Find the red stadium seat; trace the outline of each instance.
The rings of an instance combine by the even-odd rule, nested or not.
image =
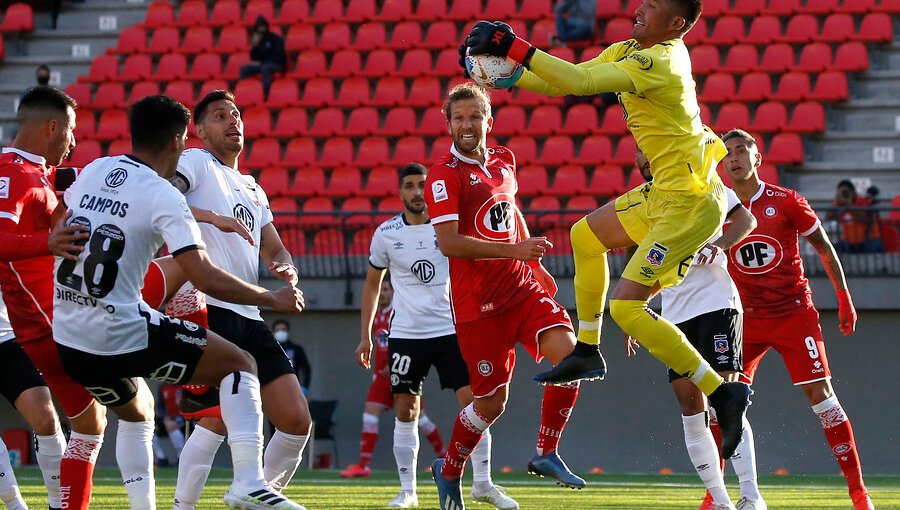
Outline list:
[[[731,47],[728,52],[726,59],[722,67],[722,71],[741,74],[747,73],[756,69],[759,65],[759,55],[755,46],[746,44],[738,44]]]
[[[299,105],[300,101],[297,81],[289,78],[278,78],[272,84],[266,102],[269,107],[278,108],[282,108]]]
[[[412,6],[410,0],[385,0],[377,19],[388,22],[398,22],[408,19],[412,16],[413,12]]]
[[[255,78],[251,78],[238,81],[234,88],[234,94],[237,106],[244,108],[251,106],[261,105],[265,104],[264,92],[261,81]]]
[[[809,97],[811,89],[810,84],[809,75],[805,73],[795,72],[788,72],[780,77],[777,89],[771,97],[773,100],[793,102],[801,101]]]
[[[611,140],[608,136],[598,135],[594,135],[585,138],[581,145],[580,151],[576,161],[580,164],[587,165],[597,165],[604,164],[612,159],[613,149]]]
[[[820,34],[817,39],[818,41],[839,43],[854,39],[856,35],[856,29],[854,19],[848,14],[831,14],[825,20]]]
[[[366,168],[370,168],[382,165],[387,164],[390,158],[389,154],[390,150],[388,144],[387,139],[382,137],[369,137],[364,139],[359,143],[357,153],[354,161],[354,165]]]
[[[448,155],[450,146],[452,146],[453,142],[449,135],[448,136],[445,131],[444,136],[436,138],[431,145],[428,157],[430,161],[435,161]],[[521,164],[521,162],[517,160],[517,164]]]
[[[713,18],[725,15],[730,9],[730,0],[708,0],[704,2],[703,9],[703,15]]]
[[[516,14],[517,10],[517,0],[486,0],[484,9],[483,10],[483,19],[491,19],[502,20]]]
[[[70,154],[66,162],[68,166],[72,166],[81,168],[98,158],[102,156],[101,148],[99,142],[92,140],[86,140],[82,141],[79,141]]]
[[[565,207],[567,211],[563,216],[562,220],[564,224],[572,224],[578,221],[588,213],[598,208],[597,199],[592,196],[581,195],[571,197],[567,202]],[[579,191],[583,192],[586,188],[581,188]]]
[[[66,86],[64,90],[66,94],[73,98],[78,104],[79,109],[84,108],[89,109],[93,107],[92,102],[93,104],[91,86],[85,83],[75,83],[72,83]]]
[[[862,71],[869,68],[869,56],[867,47],[864,43],[857,41],[852,41],[839,45],[836,51],[832,70],[849,72]]]
[[[118,40],[117,46],[111,50],[112,53],[129,55],[131,54],[144,52],[147,48],[147,35],[145,30],[138,26],[133,26],[124,29],[121,33]]]
[[[729,11],[730,14],[740,16],[755,16],[766,12],[766,0],[735,0],[734,4]]]
[[[125,96],[125,89],[123,84],[119,82],[106,82],[100,84],[96,91],[95,98],[91,106],[96,109],[114,109],[119,108],[123,109],[127,107]]]
[[[303,106],[320,107],[324,107],[333,103],[335,99],[334,84],[333,80],[326,78],[316,78],[307,81],[305,87],[302,100]]]
[[[129,97],[129,102],[132,103],[149,96],[160,94],[159,84],[151,81],[141,81],[143,82],[138,82],[132,85]]]
[[[396,58],[396,52],[386,49],[378,49],[368,54],[365,65],[360,74],[361,76],[372,77],[382,77],[391,75],[395,73],[397,65]]]
[[[284,0],[279,11],[279,15],[277,19],[277,23],[283,26],[307,21],[309,17],[309,5],[307,0]]]
[[[343,80],[340,91],[336,99],[333,103],[334,106],[345,107],[355,107],[365,105],[370,101],[370,85],[368,79],[360,77],[352,77]],[[348,128],[352,125],[348,123]]]
[[[246,9],[243,16],[243,25],[252,26],[256,21],[258,17],[262,17],[271,23],[274,23],[276,19],[274,6],[272,0],[249,0],[246,5]]]
[[[431,51],[416,48],[406,51],[395,74],[402,77],[411,78],[426,74],[432,67]]]
[[[590,180],[590,185],[583,192],[590,195],[612,196],[620,194],[626,190],[624,179],[624,174],[620,165],[603,165],[595,167]]]
[[[573,135],[587,135],[599,130],[597,111],[595,106],[591,104],[576,104],[569,108],[567,112],[565,122],[557,132],[560,134]]]
[[[96,134],[95,133],[94,138],[102,141],[128,137],[129,133],[128,120],[127,114],[124,110],[112,109],[101,112]]]
[[[802,12],[801,0],[770,0],[767,10],[767,14],[778,16],[789,16],[797,13]]]
[[[807,0],[803,7],[802,12],[807,14],[826,15],[837,11],[839,7],[839,3],[838,0]]]
[[[213,50],[218,53],[227,54],[232,54],[238,52],[245,52],[249,53],[250,47],[248,43],[247,30],[244,26],[234,25],[236,26],[227,26],[222,28],[216,45]]]
[[[82,139],[92,139],[96,132],[96,120],[94,112],[87,109],[79,109],[76,112],[76,123],[75,136],[79,144]]]
[[[891,42],[894,36],[893,31],[893,22],[891,16],[885,13],[870,13],[863,18],[856,39],[868,42]]]
[[[353,49],[345,49],[334,53],[331,58],[329,67],[327,71],[318,73],[319,75],[329,77],[341,77],[354,76],[360,72],[362,65],[362,58],[360,53]],[[298,70],[301,68],[298,62]]]
[[[151,28],[155,28],[174,25],[174,9],[173,4],[167,1],[159,0],[151,3],[148,7],[145,18],[144,25]]]
[[[320,49],[327,52],[332,51],[336,51],[350,47],[351,41],[350,28],[348,24],[340,22],[326,24],[322,29],[321,37],[317,46]],[[331,3],[329,2],[318,2],[321,3]]]
[[[386,33],[385,26],[380,23],[366,23],[358,26],[354,42],[354,48],[360,51],[371,51],[385,46],[386,42]]]
[[[528,123],[527,132],[533,136],[545,136],[553,134],[562,128],[562,115],[560,109],[554,106],[544,105],[536,108],[532,111]]]
[[[756,109],[756,115],[751,125],[750,123],[750,129],[761,133],[774,133],[782,130],[787,126],[788,122],[787,109],[784,104],[773,101],[760,104]]]
[[[778,73],[787,71],[793,69],[795,62],[794,48],[790,45],[785,43],[779,43],[767,46],[760,61],[759,70],[772,73]]]
[[[546,212],[549,211],[559,211],[562,209],[559,199],[553,196],[540,196],[532,199],[526,210],[526,221],[528,225],[539,226],[555,226],[562,222],[562,215],[558,212]]]
[[[803,133],[817,133],[824,132],[827,126],[825,110],[822,104],[818,102],[803,102],[797,104],[794,108],[790,123],[786,124],[784,131]]]
[[[320,166],[336,167],[350,165],[353,161],[354,150],[352,141],[347,138],[330,138],[325,141],[319,160]]]
[[[404,80],[398,77],[389,77],[380,79],[376,85],[372,98],[372,105],[388,107],[404,103],[406,96],[406,86]]]
[[[747,73],[742,77],[738,88],[737,97],[744,101],[761,101],[766,99],[771,95],[772,89],[771,78],[768,73],[760,72]]]
[[[261,139],[253,142],[248,156],[243,162],[243,167],[251,169],[259,169],[280,164],[281,159],[279,142],[274,139]]]
[[[297,138],[290,141],[287,145],[282,163],[289,168],[300,168],[314,164],[318,159],[317,155],[318,149],[314,141],[308,138]]]
[[[410,87],[409,96],[404,103],[415,108],[424,108],[442,104],[443,98],[441,85],[438,79],[433,77],[416,77],[413,81]],[[492,96],[492,103],[497,105],[497,98]]]
[[[634,26],[634,20],[630,17],[617,17],[607,21],[604,30],[603,35],[600,40],[605,43],[609,44],[626,40],[632,38],[631,34]],[[543,39],[531,39],[534,41],[546,41],[546,37]],[[555,27],[552,32],[555,34]]]
[[[334,208],[333,203],[330,199],[322,197],[314,197],[306,200],[303,205],[302,210],[306,215],[299,217],[299,223],[306,225],[316,225],[329,224],[334,222],[334,216],[327,214],[321,214],[333,212]],[[343,231],[327,229],[318,232],[314,239],[313,247],[310,254],[325,255],[343,254]]]
[[[222,64],[221,57],[215,53],[203,53],[194,57],[190,72],[187,76],[188,79],[196,81],[203,81],[216,78],[222,75]]]
[[[624,116],[623,108],[617,104],[608,107],[604,113],[602,123],[596,132],[600,134],[609,135],[623,135],[628,133],[628,128]]]
[[[396,166],[400,166],[412,163],[425,163],[428,161],[425,153],[426,148],[424,140],[420,137],[412,136],[407,136],[397,141],[394,152],[389,163]]]
[[[298,210],[297,203],[293,198],[276,198],[270,201],[270,208],[273,214],[275,223],[280,227],[283,225],[293,225],[298,223],[298,218],[297,214]],[[291,247],[296,249],[296,245]]]
[[[155,73],[147,78],[156,81],[172,81],[184,79],[188,75],[187,66],[187,61],[184,55],[178,54],[169,54],[161,56]]]
[[[419,1],[415,12],[407,18],[419,21],[432,22],[438,20],[446,19],[448,11],[447,0],[430,0],[426,2]]]
[[[477,19],[482,9],[482,5],[481,0],[453,0],[452,5],[448,11],[447,18],[454,21],[470,22],[475,19]]]
[[[509,105],[498,109],[494,115],[495,119],[491,133],[492,135],[502,137],[515,135],[526,131],[526,112],[523,107],[515,105]]]
[[[385,47],[388,48],[398,50],[410,48],[416,48],[422,46],[422,29],[420,23],[416,22],[402,22],[394,25],[390,39]]]
[[[289,177],[287,169],[276,167],[265,169],[261,172],[258,181],[259,186],[265,191],[267,196],[271,199],[288,195],[289,189]]]
[[[321,51],[311,50],[300,52],[297,58],[295,69],[289,76],[298,79],[302,80],[329,75],[325,53]]]
[[[509,139],[505,145],[510,149],[516,158],[517,166],[524,166],[534,163],[537,159],[537,145],[533,137],[529,136],[516,136]],[[431,159],[435,159],[434,154]]]
[[[131,139],[118,139],[111,142],[106,152],[106,155],[111,156],[127,154],[131,152]]]
[[[781,20],[776,16],[765,16],[754,17],[746,36],[741,42],[748,44],[761,45],[770,44],[780,38],[782,34],[782,29]]]
[[[180,35],[178,29],[173,27],[162,27],[155,30],[152,36],[147,52],[151,54],[160,54],[176,52],[179,48]]]
[[[127,57],[123,65],[121,73],[117,78],[120,81],[132,82],[147,79],[151,77],[153,73],[153,67],[152,60],[149,55],[143,54],[134,54]]]
[[[684,37],[684,42],[690,46],[698,44],[708,44],[708,26],[705,18],[701,17]]]
[[[447,49],[441,51],[435,61],[434,67],[431,70],[430,74],[441,77],[445,77],[458,76],[461,70],[458,64],[459,55],[457,49]]]
[[[874,11],[878,8],[878,0],[843,0],[838,8],[836,12],[855,14],[863,14]]]
[[[628,135],[619,140],[616,146],[615,152],[611,161],[613,163],[624,165],[634,164],[637,147],[634,139]]]
[[[299,107],[282,109],[278,114],[274,128],[270,134],[277,137],[290,138],[304,134],[307,130],[308,124],[306,109]],[[287,151],[290,152],[290,143]],[[310,162],[315,160],[313,158]]]
[[[194,88],[194,83],[189,81],[176,80],[166,84],[165,90],[165,94],[177,100],[183,104],[190,107],[194,105],[195,101]]]
[[[721,73],[715,73],[706,77],[700,96],[701,101],[712,103],[719,103],[729,101],[735,97],[735,81],[732,75]]]
[[[317,33],[314,25],[302,23],[304,24],[297,23],[290,26],[285,37],[285,47],[287,52],[294,52],[313,49],[317,49]],[[285,7],[282,7],[282,12],[284,11]]]
[[[384,120],[384,127],[380,130],[379,134],[393,137],[406,135],[412,132],[415,128],[417,123],[415,110],[409,107],[404,106],[390,109],[387,113]]]
[[[377,211],[387,214],[379,214],[376,218],[376,222],[382,222],[396,215],[400,211],[404,209],[404,206],[401,200],[396,195],[379,200],[377,206]]]
[[[309,21],[313,23],[320,24],[330,23],[341,19],[343,15],[343,2],[339,1],[316,1],[314,5]]]
[[[712,33],[707,43],[723,45],[741,42],[744,38],[746,30],[744,19],[738,16],[723,16],[716,20]]]
[[[244,137],[254,139],[269,135],[272,127],[270,111],[266,108],[260,108],[250,108],[244,111],[241,116],[244,126]]]
[[[177,27],[202,26],[208,23],[208,9],[206,3],[201,0],[187,0],[181,3],[177,20],[173,24]]]
[[[422,47],[429,49],[433,49],[456,48],[459,44],[461,40],[455,24],[448,21],[440,21],[430,24],[422,43]]]
[[[549,54],[566,61],[571,62],[576,62],[575,58],[575,54],[573,49],[565,46],[557,46],[549,49],[548,52]]]
[[[559,196],[569,196],[584,193],[587,186],[587,179],[584,167],[577,165],[569,165],[560,167],[556,170],[552,187],[547,189],[547,194]]]
[[[372,222],[373,215],[364,213],[369,213],[373,212],[372,204],[369,198],[357,196],[354,196],[343,200],[340,206],[341,213],[363,213],[359,214],[346,216],[344,220],[344,225],[366,225]],[[362,244],[356,249],[363,251],[362,239],[358,241]],[[366,232],[365,233],[369,241],[371,241],[370,233]],[[368,250],[369,245],[365,243],[364,248]]]
[[[579,62],[585,62],[593,59],[600,55],[605,48],[602,46],[591,46],[582,50],[577,60]]]
[[[804,158],[802,140],[798,134],[794,133],[779,133],[772,138],[766,158],[770,163],[779,164],[798,164],[803,162]]]
[[[540,157],[535,163],[547,166],[558,166],[572,163],[575,159],[574,145],[571,136],[555,135],[557,136],[551,136],[544,140]]]
[[[447,133],[447,122],[446,117],[439,107],[432,107],[425,110],[419,125],[411,134],[430,137],[443,135]]]
[[[340,167],[332,170],[328,185],[321,195],[333,197],[342,197],[356,194],[362,187],[361,183],[362,181],[359,169],[352,167]]]
[[[293,196],[312,196],[316,195],[325,189],[325,176],[324,171],[320,168],[314,167],[300,168],[296,173],[290,189],[289,194]]]
[[[830,71],[819,74],[816,80],[815,86],[812,91],[806,98],[819,101],[846,101],[849,97],[849,87],[847,78],[845,74],[841,72]]]
[[[824,43],[811,43],[804,46],[802,50],[795,70],[802,72],[816,72],[823,71],[831,67],[832,61],[832,51],[830,46]]]
[[[545,18],[552,10],[552,6],[550,0],[523,0],[517,14],[518,18],[529,20],[535,20]],[[597,15],[600,16],[603,9],[598,9]]]
[[[0,26],[0,32],[34,32],[34,15],[32,7],[28,3],[20,2],[9,4],[6,12],[6,16],[2,26]]]
[[[530,165],[526,166],[520,166],[517,171],[516,179],[518,183],[518,196],[534,196],[542,194],[546,192],[550,189],[547,171],[545,167],[537,165]]]
[[[239,79],[240,73],[240,68],[244,65],[251,63],[248,53],[235,53],[228,56],[222,76],[222,80],[227,80],[234,81]]]
[[[119,76],[119,62],[116,57],[109,55],[100,55],[92,60],[88,76],[79,78],[79,81],[97,83],[107,81],[113,81]]]
[[[794,16],[789,20],[786,28],[780,39],[781,41],[795,44],[811,42],[817,38],[819,33],[819,24],[816,16],[805,14],[799,14]]]
[[[725,103],[720,108],[716,120],[713,126],[714,131],[721,133],[726,132],[734,128],[739,128],[743,129],[750,124],[750,113],[746,103]]]
[[[361,196],[374,197],[385,197],[395,194],[399,188],[398,183],[398,172],[394,167],[380,166],[371,170],[367,179],[365,187],[360,192]]]
[[[692,69],[695,74],[703,75],[720,71],[721,61],[718,47],[713,45],[701,45],[695,47],[690,50]]]
[[[315,114],[313,118],[311,127],[307,133],[309,136],[320,137],[330,137],[343,131],[344,127],[344,114],[339,108],[320,108]]]
[[[241,24],[241,4],[236,0],[217,0],[213,5],[212,13],[209,20],[209,24],[215,26],[223,26],[237,24]]]
[[[345,13],[341,18],[344,21],[351,23],[362,23],[377,19],[376,13],[377,9],[374,0],[350,0]]]

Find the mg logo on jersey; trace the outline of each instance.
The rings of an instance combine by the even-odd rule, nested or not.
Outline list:
[[[745,274],[762,274],[770,271],[780,263],[784,256],[782,246],[778,240],[769,236],[758,234],[752,234],[732,249],[733,258],[738,269]]]
[[[424,283],[429,283],[434,277],[436,273],[435,267],[429,260],[419,260],[414,262],[411,268],[412,273],[421,281]]]
[[[126,170],[122,168],[115,168],[106,176],[105,181],[106,185],[112,188],[120,187],[126,180],[128,175]]]
[[[254,229],[254,218],[250,210],[244,205],[239,203],[234,207],[233,211],[234,217],[242,221],[252,233]]]
[[[512,195],[504,193],[500,193],[487,200],[479,209],[474,219],[477,232],[486,239],[494,241],[505,241],[516,237],[518,226],[515,217],[514,199]]]

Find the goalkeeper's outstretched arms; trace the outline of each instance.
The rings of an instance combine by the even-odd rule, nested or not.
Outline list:
[[[574,64],[558,58],[539,50],[523,39],[516,36],[507,24],[499,22],[478,21],[466,38],[464,43],[472,54],[488,54],[510,58],[522,64],[528,69],[514,85],[533,92],[552,96],[571,95],[592,95],[604,92],[624,92],[635,91],[636,87],[630,77],[613,63],[605,62],[602,56],[580,64]]]

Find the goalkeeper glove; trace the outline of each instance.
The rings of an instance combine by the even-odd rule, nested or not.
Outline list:
[[[474,55],[481,54],[487,54],[511,59],[522,64],[527,67],[536,49],[531,44],[515,35],[510,25],[500,21],[490,22],[482,20],[477,22],[465,40],[465,46],[469,47],[469,52]]]

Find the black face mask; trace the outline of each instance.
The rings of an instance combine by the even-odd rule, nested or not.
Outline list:
[[[48,85],[50,80],[50,76],[48,75],[38,75],[37,78],[37,83],[40,85],[44,86]]]

